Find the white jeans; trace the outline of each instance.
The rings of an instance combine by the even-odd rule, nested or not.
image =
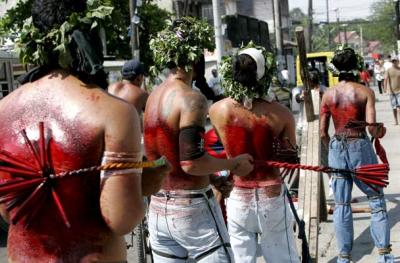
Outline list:
[[[299,256],[296,249],[293,230],[293,217],[284,194],[283,188],[279,197],[267,198],[265,188],[249,189],[235,187],[231,193],[227,203],[228,229],[235,260],[235,262],[246,263],[256,263],[257,253],[260,250],[266,262],[271,263],[300,263]]]
[[[149,223],[150,241],[153,251],[154,263],[180,263],[189,262],[188,260],[193,259],[197,262],[202,263],[234,263],[232,252],[229,242],[229,238],[219,205],[216,201],[215,197],[211,196],[207,197],[205,193],[211,188],[199,190],[182,190],[177,194],[203,194],[205,197],[195,198],[178,198],[160,197],[152,196],[150,204],[149,215]],[[175,193],[170,192],[173,197]]]

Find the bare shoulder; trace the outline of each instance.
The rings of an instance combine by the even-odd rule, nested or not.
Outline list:
[[[222,115],[226,114],[233,104],[233,100],[229,98],[225,98],[225,99],[220,100],[212,105],[209,110],[209,112],[210,116],[215,115]]]
[[[208,110],[208,103],[206,97],[198,91],[194,90],[190,90],[188,91],[183,91],[182,94],[182,110],[191,112],[196,111],[201,111],[203,112]]]
[[[276,101],[274,101],[268,104],[272,107],[271,108],[275,111],[275,113],[279,114],[283,116],[288,116],[288,115],[292,116],[293,115],[289,108],[283,105]]]

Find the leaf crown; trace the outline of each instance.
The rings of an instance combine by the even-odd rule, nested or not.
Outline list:
[[[153,75],[155,75],[167,67],[171,68],[176,67],[182,67],[185,71],[189,71],[192,69],[192,65],[198,61],[200,57],[204,52],[204,48],[212,52],[215,48],[214,35],[214,30],[206,21],[197,19],[192,17],[183,17],[183,18],[176,20],[166,28],[157,34],[158,35],[150,40],[150,48],[153,53],[153,57],[155,65],[150,69]]]
[[[352,74],[357,78],[359,76],[359,72],[363,70],[364,66],[364,60],[359,54],[354,51],[354,49],[345,44],[342,44],[337,46],[336,50],[334,52],[334,56],[332,57],[336,57],[344,54],[348,52],[354,53],[356,57],[357,60],[355,68],[349,71],[341,71],[338,69],[336,67],[332,62],[333,58],[331,61],[328,66],[328,69],[332,72],[333,76],[338,77],[341,73],[345,73]]]
[[[223,56],[220,69],[221,77],[221,83],[224,90],[226,96],[228,96],[237,101],[241,101],[246,98],[251,100],[255,98],[261,98],[267,96],[269,87],[272,81],[274,75],[276,71],[276,64],[275,57],[273,53],[267,51],[264,47],[255,45],[251,40],[246,46],[242,46],[236,53],[231,56]],[[265,60],[265,72],[263,77],[258,80],[258,85],[253,87],[246,87],[234,79],[233,74],[233,67],[234,57],[237,57],[241,51],[248,48],[255,48],[262,51],[263,56]]]
[[[91,33],[102,25],[106,19],[110,17],[114,7],[103,5],[101,0],[92,0],[87,2],[87,10],[83,13],[72,13],[64,23],[60,26],[55,27],[46,32],[42,32],[37,28],[34,25],[31,17],[26,21],[20,34],[17,44],[18,52],[20,59],[23,64],[31,64],[39,66],[48,65],[56,65],[64,69],[68,70],[73,68],[73,51],[70,50],[70,45],[72,41],[72,34],[75,29],[79,29],[81,31]]]

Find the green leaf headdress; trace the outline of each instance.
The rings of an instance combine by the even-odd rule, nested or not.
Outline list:
[[[85,13],[72,13],[62,25],[54,28],[47,32],[42,32],[33,25],[32,18],[28,19],[24,25],[17,43],[18,51],[20,59],[23,64],[32,64],[37,66],[52,65],[56,65],[64,69],[68,70],[73,68],[73,51],[70,50],[70,45],[72,41],[73,32],[78,29],[82,32],[90,32],[97,29],[105,20],[109,18],[113,10],[113,7],[103,5],[104,0],[92,0],[87,2],[88,5]]]
[[[221,83],[226,95],[232,98],[237,101],[243,101],[244,99],[251,100],[255,98],[262,98],[267,96],[269,87],[271,83],[276,70],[276,65],[275,58],[273,53],[269,52],[263,47],[255,45],[253,42],[249,42],[246,46],[242,46],[233,56],[227,56],[223,57],[220,70],[222,80]],[[255,87],[246,87],[237,81],[234,80],[233,73],[233,63],[234,57],[238,56],[242,51],[250,48],[254,48],[261,51],[265,61],[265,69],[264,74],[258,81],[258,85]]]
[[[153,52],[153,55],[155,66],[151,67],[151,72],[155,75],[167,67],[171,67],[178,66],[183,68],[187,71],[191,70],[193,63],[196,63],[204,52],[204,48],[212,52],[215,48],[214,35],[214,30],[206,21],[200,20],[190,17],[184,17],[174,21],[170,26],[158,33],[156,37],[150,40],[150,48]]]
[[[328,65],[328,69],[332,72],[333,76],[338,77],[341,73],[345,73],[352,74],[357,78],[359,77],[359,72],[363,70],[364,66],[364,62],[363,58],[350,47],[345,44],[341,44],[343,45],[338,45],[337,48],[334,53],[334,57],[338,56],[347,52],[351,52],[355,54],[357,58],[357,60],[356,67],[350,71],[342,71],[338,70],[332,62],[332,60]]]

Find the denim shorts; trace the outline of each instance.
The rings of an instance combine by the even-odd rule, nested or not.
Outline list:
[[[400,93],[393,93],[395,94],[390,94],[390,99],[391,105],[393,109],[400,108]]]

